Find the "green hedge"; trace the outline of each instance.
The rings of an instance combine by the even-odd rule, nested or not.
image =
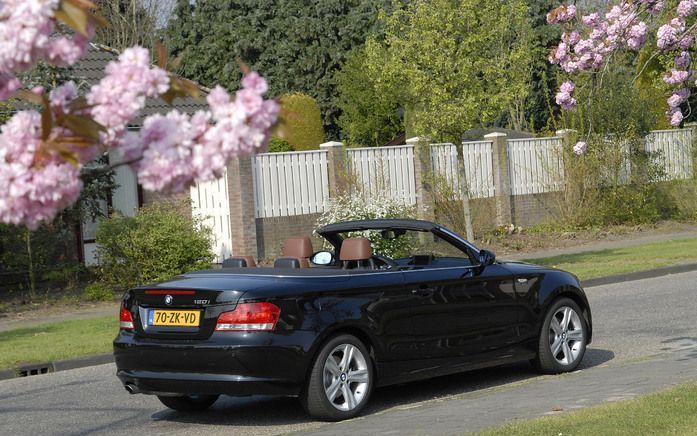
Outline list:
[[[183,214],[173,205],[155,204],[144,208],[134,217],[126,217],[116,214],[100,222],[96,237],[100,267],[101,279],[106,283],[122,287],[130,287],[165,280],[184,272],[210,267],[214,257],[210,250],[212,236],[210,228],[203,226],[200,221]]]
[[[281,130],[283,138],[297,151],[319,149],[319,145],[325,141],[325,136],[319,107],[315,99],[310,96],[299,93],[285,95],[280,98],[282,110],[282,121]]]

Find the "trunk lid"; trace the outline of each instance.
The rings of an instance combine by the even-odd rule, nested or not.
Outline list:
[[[155,285],[136,288],[127,292],[124,298],[124,306],[132,313],[135,334],[144,338],[183,340],[201,340],[209,338],[214,331],[218,317],[222,312],[234,310],[240,298],[246,291],[245,280],[238,282],[231,277],[193,277],[181,276],[174,280]],[[244,289],[230,289],[239,287]]]

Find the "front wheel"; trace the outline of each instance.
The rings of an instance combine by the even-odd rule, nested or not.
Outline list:
[[[329,340],[322,348],[314,362],[305,390],[301,398],[303,405],[310,415],[321,420],[335,421],[347,419],[357,415],[367,402],[373,387],[373,369],[368,351],[363,343],[355,337],[350,335],[340,335]]]
[[[185,395],[181,396],[158,396],[158,398],[166,407],[183,412],[195,412],[204,410],[208,408],[218,399],[219,395]]]
[[[578,367],[585,353],[587,341],[587,327],[580,308],[574,301],[568,298],[561,298],[553,303],[546,313],[538,343],[538,354],[533,363],[542,373],[553,374],[572,371]]]

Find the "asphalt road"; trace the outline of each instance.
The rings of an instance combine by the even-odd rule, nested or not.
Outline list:
[[[0,382],[0,435],[162,434],[173,435],[203,433],[207,435],[267,435],[310,430],[332,433],[332,428],[350,433],[353,423],[332,424],[310,421],[295,399],[256,397],[236,399],[223,396],[209,411],[201,414],[187,415],[171,411],[160,404],[156,398],[142,395],[129,396],[114,376],[115,367],[110,364]],[[697,271],[655,278],[595,287],[587,289],[594,317],[594,340],[582,364],[584,376],[591,377],[605,368],[641,361],[651,355],[677,353],[697,347],[697,325],[693,322],[697,304]],[[499,368],[483,370],[377,390],[364,414],[388,420],[426,403],[426,413],[436,416],[446,410],[449,403],[467,396],[483,399],[502,389],[514,390],[518,385],[532,386],[551,380],[536,374],[526,363]],[[516,411],[499,402],[493,419],[507,420]],[[424,428],[411,428],[413,434],[436,434],[424,421]],[[363,434],[359,429],[360,420],[355,420],[356,434]]]

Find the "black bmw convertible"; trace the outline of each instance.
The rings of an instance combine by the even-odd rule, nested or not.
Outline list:
[[[592,337],[591,310],[577,278],[567,272],[516,262],[498,262],[491,251],[481,250],[452,231],[431,222],[415,220],[368,220],[331,224],[317,230],[329,249],[314,252],[309,236],[288,238],[273,268],[256,267],[254,259],[244,256],[227,259],[221,269],[191,272],[159,284],[134,288],[125,293],[120,313],[120,331],[113,344],[118,375],[128,392],[157,395],[164,405],[180,411],[202,410],[213,404],[220,395],[242,396],[259,394],[297,396],[313,418],[339,420],[356,416],[368,401],[373,388],[529,359],[543,373],[561,373],[577,368]]]

